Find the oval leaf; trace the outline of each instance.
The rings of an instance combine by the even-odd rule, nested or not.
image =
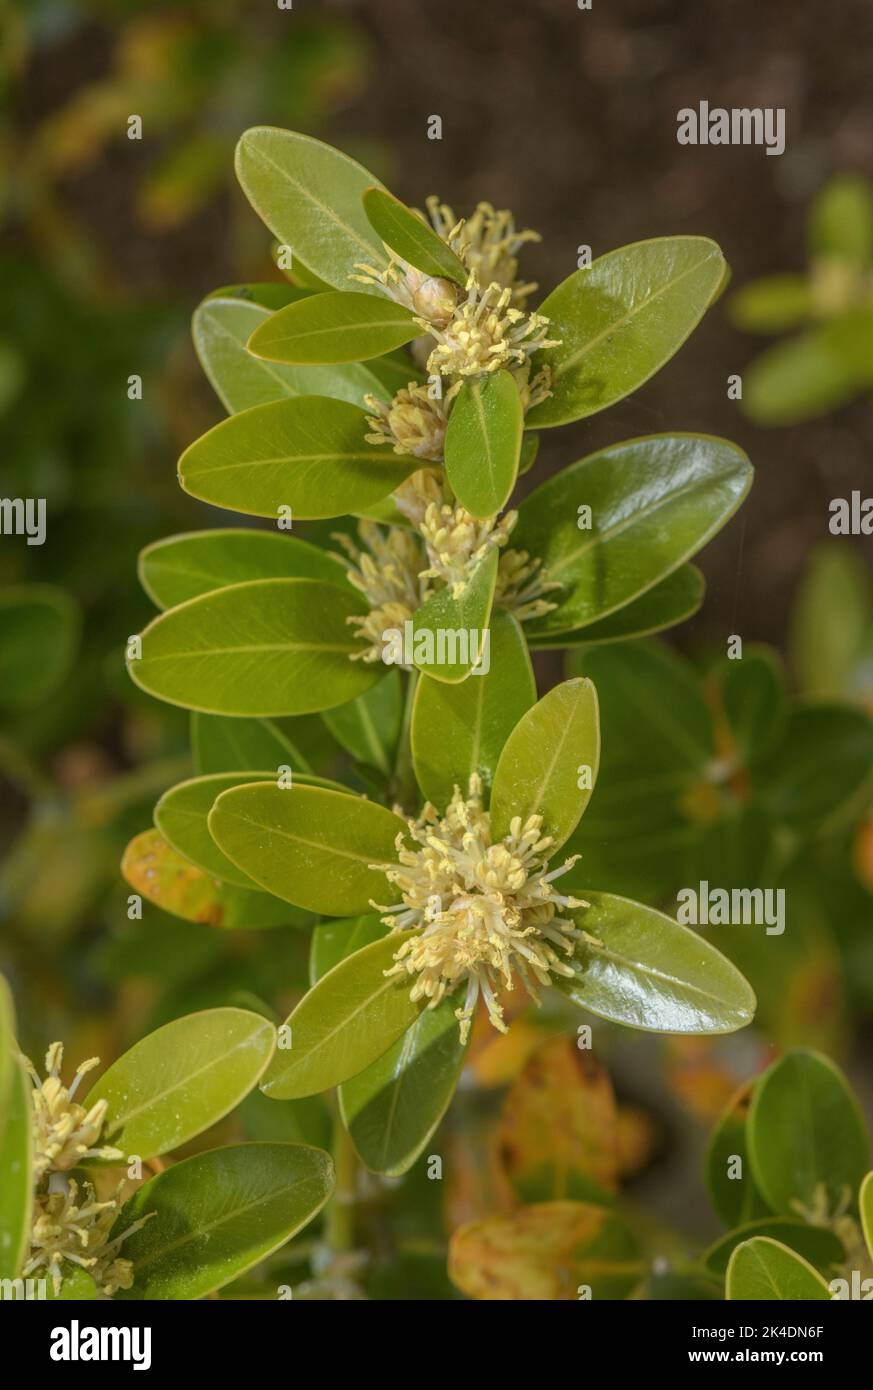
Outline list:
[[[80,620],[78,606],[63,590],[47,585],[7,586],[0,595],[0,709],[14,711],[25,709],[47,698],[65,678],[73,662],[79,635]]]
[[[425,1000],[411,1001],[409,978],[387,977],[400,943],[397,934],[392,933],[349,956],[328,972],[308,993],[286,1021],[279,1035],[289,1038],[290,1044],[278,1049],[260,1087],[265,1094],[275,1099],[291,1099],[316,1094],[349,1080],[386,1053],[393,1043],[413,1024],[425,1005]]]
[[[140,553],[138,569],[141,584],[156,606],[165,610],[205,593],[236,583],[269,578],[312,578],[343,587],[347,587],[346,570],[336,556],[304,541],[274,532],[222,528],[210,531],[193,532],[165,538],[148,546]]]
[[[808,1049],[796,1049],[774,1062],[756,1084],[748,1119],[748,1143],[756,1184],[774,1212],[798,1215],[798,1206],[814,1210],[820,1190],[825,1192],[831,1212],[837,1209],[849,1193],[854,1197],[870,1163],[869,1141],[862,1114],[844,1076],[827,1057]]]
[[[607,617],[654,586],[701,549],[734,513],[751,485],[752,469],[745,454],[729,442],[705,436],[672,434],[630,440],[584,458],[547,481],[523,502],[512,545],[542,560],[545,576],[563,587],[549,596],[558,607],[526,626],[535,635],[568,632]],[[590,506],[590,517],[579,510]]]
[[[308,297],[277,311],[256,328],[247,345],[250,352],[271,362],[315,365],[360,362],[386,354],[421,335],[422,330],[409,309],[389,299],[356,292],[329,292]]]
[[[598,258],[590,267],[576,271],[548,296],[538,310],[550,320],[549,336],[561,343],[534,356],[534,371],[547,364],[551,371],[551,396],[528,413],[527,424],[533,428],[550,427],[583,418],[603,409],[638,389],[679,349],[705,313],[723,278],[724,260],[717,244],[701,236],[661,237],[625,246]]]
[[[393,863],[396,858],[395,838],[406,831],[405,823],[389,811],[365,799],[320,788],[297,785],[282,789],[275,782],[254,784],[226,791],[218,798],[209,817],[209,831],[228,858],[267,891],[299,906],[328,915],[349,916],[368,911],[372,900],[385,896],[387,883],[383,873],[370,866]]]
[[[596,780],[600,754],[599,714],[596,690],[591,682],[583,677],[559,684],[523,715],[503,747],[495,772],[491,801],[491,826],[494,842],[509,834],[512,820],[520,816],[523,822],[531,815],[543,815],[542,834],[553,839],[550,856],[567,840],[584,812]]]
[[[124,1206],[110,1234],[117,1238],[135,1221],[150,1217],[123,1245],[124,1256],[134,1264],[134,1286],[116,1293],[117,1300],[196,1300],[225,1285],[274,1251],[305,1225],[322,1209],[333,1187],[333,1167],[329,1155],[318,1148],[281,1143],[250,1143],[213,1150],[179,1162],[144,1184]]]
[[[188,448],[179,461],[179,482],[186,492],[203,501],[247,514],[275,519],[283,506],[291,509],[294,520],[327,518],[358,512],[382,500],[422,465],[420,460],[398,455],[364,438],[371,432],[365,411],[347,402],[310,395],[259,405],[221,422]]]
[[[400,1176],[411,1168],[438,1126],[452,1098],[462,1071],[469,1041],[462,1045],[455,1010],[463,1004],[463,996],[445,998],[435,1009],[425,1009],[402,1036],[383,1056],[341,1086],[339,1093],[340,1111],[357,1153],[369,1170],[389,1176]]]
[[[381,270],[389,261],[380,239],[372,229],[363,209],[362,196],[369,188],[382,186],[366,169],[337,150],[307,135],[264,126],[246,130],[238,143],[235,160],[237,176],[247,198],[276,238],[300,257],[305,266],[321,280],[337,289],[345,289],[356,266],[366,262]]]
[[[578,1005],[600,1017],[649,1032],[715,1034],[732,1032],[750,1023],[757,1005],[752,988],[732,963],[696,933],[650,907],[611,895],[585,892],[590,907],[572,912],[575,924],[595,940],[578,944],[575,957],[576,975],[571,979],[556,976],[554,983]]]
[[[355,593],[312,579],[252,581],[209,592],[174,608],[154,620],[141,634],[142,656],[128,661],[128,670],[135,683],[162,700],[207,713],[266,716],[299,714],[331,707],[360,695],[384,674],[384,669],[350,659],[362,647],[346,620],[363,609]]]
[[[382,188],[373,187],[363,194],[363,207],[368,220],[385,245],[410,265],[432,277],[444,277],[465,287],[468,277],[466,268],[452,249],[432,228],[425,218],[407,207],[397,198]]]
[[[451,410],[445,440],[445,465],[449,481],[460,504],[477,517],[490,517],[503,508],[513,490],[518,472],[524,418],[520,395],[514,379],[508,371],[502,370],[464,382]]]
[[[88,1107],[103,1099],[108,1106],[104,1136],[107,1144],[146,1160],[181,1146],[228,1114],[256,1084],[272,1056],[276,1036],[274,1026],[260,1015],[235,1008],[216,1008],[182,1017],[151,1033],[126,1052],[99,1078],[88,1094]]]
[[[390,400],[392,393],[375,370],[362,364],[352,363],[327,367],[290,365],[267,362],[248,351],[247,344],[253,333],[269,319],[271,310],[263,305],[238,298],[219,295],[207,298],[194,313],[192,324],[194,345],[206,376],[228,413],[233,414],[286,397],[303,396],[326,396],[361,406],[365,395],[374,393],[379,399]]]
[[[765,1237],[755,1237],[735,1247],[728,1266],[726,1277],[726,1299],[731,1300],[762,1301],[788,1300],[793,1301],[830,1301],[831,1293],[825,1281],[807,1261],[778,1241]]]

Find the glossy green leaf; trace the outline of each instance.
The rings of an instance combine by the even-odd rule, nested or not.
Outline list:
[[[402,695],[399,672],[393,670],[388,676],[355,700],[321,715],[324,722],[337,741],[360,763],[374,768],[386,775],[390,772],[395,748],[399,737],[402,715]]]
[[[186,492],[203,501],[250,515],[276,518],[287,514],[279,509],[290,508],[294,520],[326,518],[357,512],[383,499],[420,466],[420,460],[399,455],[364,438],[371,432],[365,411],[344,401],[312,396],[302,396],[257,406],[224,420],[191,445],[179,460],[179,482]]]
[[[355,918],[326,920],[320,922],[312,933],[309,964],[310,983],[314,984],[347,957],[387,935],[390,930],[376,913],[369,913]]]
[[[577,1004],[597,1016],[645,1031],[684,1034],[724,1034],[747,1026],[755,1013],[756,1001],[752,989],[734,965],[697,933],[652,908],[611,894],[584,892],[590,907],[572,912],[576,925],[594,939],[577,944],[574,978],[555,977],[555,984]]]
[[[10,1076],[6,1120],[0,1135],[0,1279],[17,1277],[28,1248],[31,1228],[33,1190],[32,1153],[31,1082],[22,1065],[15,1063]]]
[[[806,1260],[820,1273],[827,1274],[831,1268],[845,1260],[845,1249],[834,1232],[825,1227],[811,1225],[799,1220],[780,1219],[771,1217],[752,1222],[728,1233],[712,1245],[703,1256],[703,1263],[716,1275],[725,1275],[732,1252],[739,1244],[757,1237],[766,1237],[782,1244]]]
[[[209,296],[195,311],[192,326],[195,347],[206,376],[228,413],[232,414],[286,397],[303,396],[327,396],[360,406],[365,395],[374,394],[380,399],[389,399],[392,393],[383,382],[380,372],[362,364],[350,363],[326,367],[293,365],[266,361],[248,351],[247,344],[253,333],[270,318],[270,308],[238,298]]]
[[[17,711],[28,708],[47,698],[64,680],[73,662],[79,634],[79,611],[74,600],[59,588],[38,584],[5,587],[0,596],[0,710]]]
[[[354,593],[314,579],[250,581],[201,595],[159,616],[141,634],[142,656],[127,663],[134,682],[157,698],[203,712],[267,717],[299,714],[331,707],[357,697],[378,680],[385,671],[350,658],[362,647],[346,619],[364,608]]]
[[[861,1111],[842,1073],[827,1057],[808,1049],[796,1049],[775,1061],[756,1084],[748,1119],[748,1142],[756,1184],[775,1213],[798,1214],[798,1203],[807,1209],[815,1209],[818,1189],[826,1195],[830,1211],[836,1210],[849,1192],[853,1197],[870,1164],[869,1140]]]
[[[523,502],[511,544],[542,560],[545,577],[563,587],[547,596],[557,607],[527,626],[532,637],[572,631],[607,617],[653,587],[695,554],[717,533],[741,503],[751,483],[752,469],[744,453],[730,442],[706,436],[673,434],[647,437],[612,446],[575,463],[543,484]]]
[[[462,1071],[469,1041],[462,1045],[455,1010],[463,1005],[463,991],[458,995],[446,998],[434,1009],[425,1009],[396,1043],[383,1056],[341,1086],[339,1094],[340,1112],[359,1156],[370,1171],[398,1177],[412,1166],[437,1128],[451,1100]]]
[[[382,186],[366,169],[337,150],[307,135],[263,126],[246,130],[237,145],[236,173],[247,198],[274,235],[300,257],[305,266],[326,283],[340,290],[349,288],[349,277],[361,262],[382,270],[389,262],[380,238],[372,229],[363,209],[362,196],[369,188]]]
[[[290,788],[279,788],[275,782],[249,785],[224,792],[217,800],[209,817],[209,831],[228,858],[269,892],[301,907],[328,915],[348,916],[367,911],[372,899],[379,901],[388,890],[384,874],[370,866],[396,861],[395,839],[407,826],[390,811],[362,798],[314,787],[295,784]]]
[[[290,766],[296,770],[311,772],[311,765],[299,746],[307,739],[308,717],[281,720],[240,718],[193,713],[191,717],[191,742],[195,771],[200,775],[230,771],[252,771],[267,767]]]
[[[262,928],[285,925],[300,925],[306,920],[286,903],[260,891],[251,891],[221,882],[192,864],[172,848],[156,830],[148,830],[134,837],[125,850],[121,866],[122,874],[135,892],[162,910],[187,921],[228,928]]]
[[[445,438],[445,466],[449,481],[459,503],[476,517],[489,517],[502,510],[513,490],[518,471],[524,418],[518,387],[509,371],[502,370],[465,381],[452,406]]]
[[[389,299],[351,291],[337,291],[310,296],[277,311],[256,328],[246,346],[251,353],[270,362],[319,365],[361,362],[384,355],[422,334],[410,309]]]
[[[859,799],[865,800],[873,766],[873,721],[864,713],[848,705],[800,703],[790,711],[784,737],[754,768],[754,779],[760,798],[772,816],[802,833],[816,835],[846,819]]]
[[[597,776],[600,757],[599,713],[596,689],[588,679],[576,678],[556,686],[521,717],[503,746],[494,775],[491,799],[491,829],[495,841],[509,834],[512,820],[519,816],[523,822],[533,815],[542,815],[542,834],[553,839],[550,856],[557,852],[575,828],[590,799]]]
[[[371,226],[385,244],[403,260],[428,276],[447,278],[462,286],[466,285],[468,274],[462,262],[452,249],[432,228],[425,218],[408,208],[398,199],[382,188],[376,187],[367,190],[363,196],[363,207]]]
[[[734,1095],[712,1130],[705,1162],[705,1179],[708,1193],[713,1206],[725,1225],[731,1228],[744,1226],[752,1221],[773,1215],[756,1187],[748,1152],[747,1117],[754,1086],[750,1082],[743,1085]]]
[[[107,1118],[103,1133],[105,1142],[129,1155],[147,1159],[176,1149],[229,1113],[257,1083],[273,1053],[276,1032],[272,1024],[258,1014],[235,1008],[216,1008],[182,1017],[149,1034],[120,1057],[96,1082],[88,1094],[88,1107],[103,1099],[107,1102]]]
[[[416,691],[412,716],[411,741],[414,770],[423,795],[441,811],[449,804],[456,784],[465,794],[472,774],[479,774],[485,797],[489,796],[498,759],[507,740],[520,718],[536,701],[536,686],[527,646],[519,624],[510,613],[500,609],[492,615],[489,640],[489,673],[452,685],[422,675]]]
[[[376,941],[341,961],[307,993],[280,1031],[280,1045],[260,1086],[264,1093],[276,1099],[291,1099],[318,1093],[349,1080],[382,1056],[415,1021],[425,1004],[424,1000],[411,1001],[408,975],[386,977],[400,944],[393,934]],[[287,1036],[290,1043],[283,1045],[283,1036]]]
[[[810,317],[813,310],[813,300],[809,279],[803,275],[784,273],[758,279],[742,287],[731,297],[728,307],[730,318],[737,327],[748,332],[777,333],[794,328]]]
[[[454,597],[451,584],[434,593],[420,608],[413,618],[412,641],[414,663],[417,669],[439,681],[453,684],[468,678],[481,679],[485,677],[469,677],[473,667],[484,661],[485,634],[489,625],[499,560],[496,548],[492,547],[479,562],[461,594]]]
[[[726,1276],[726,1296],[727,1300],[764,1301],[788,1300],[809,1301],[830,1301],[831,1293],[825,1281],[807,1261],[784,1245],[766,1237],[756,1237],[737,1246],[730,1258]]]
[[[703,316],[722,280],[724,261],[717,244],[701,236],[661,237],[623,247],[598,258],[590,267],[576,271],[548,296],[538,310],[550,320],[548,337],[560,340],[560,345],[540,352],[533,359],[534,371],[547,364],[551,371],[551,396],[528,413],[527,424],[533,428],[556,426],[594,414],[638,389],[678,350]]]
[[[531,634],[531,649],[553,649],[573,646],[602,645],[632,640],[651,635],[676,625],[699,611],[705,592],[705,583],[702,573],[694,565],[686,564],[609,616],[569,632],[541,635]]]
[[[206,592],[249,580],[273,578],[312,578],[343,587],[347,586],[346,570],[337,557],[306,542],[276,532],[222,528],[209,531],[192,532],[166,538],[150,544],[140,553],[138,569],[141,585],[158,608],[168,609]]]
[[[171,788],[158,801],[154,813],[155,826],[172,848],[206,873],[211,874],[227,883],[251,890],[258,890],[258,885],[247,875],[241,872],[220,850],[209,832],[208,817],[217,798],[221,793],[233,787],[272,780],[279,782],[276,768],[234,773],[221,773],[190,779]],[[344,793],[345,789],[339,784],[304,773],[292,774],[293,780],[301,784],[327,786]]]
[[[196,1300],[223,1286],[270,1254],[310,1221],[326,1203],[333,1186],[333,1167],[328,1153],[304,1145],[252,1143],[211,1150],[179,1162],[144,1184],[124,1206],[111,1232],[117,1237],[135,1222],[149,1216],[144,1225],[124,1242],[124,1255],[133,1261],[135,1276],[133,1286],[114,1295],[119,1300]]]

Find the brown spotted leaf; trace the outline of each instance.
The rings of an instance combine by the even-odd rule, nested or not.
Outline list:
[[[122,861],[122,874],[132,889],[157,907],[187,921],[204,923],[218,927],[239,927],[251,928],[303,924],[305,914],[266,893],[239,888],[223,882],[193,865],[174,850],[156,830],[148,830],[135,837],[127,846]]]
[[[625,1298],[641,1277],[644,1267],[631,1232],[610,1208],[584,1203],[561,1201],[530,1205],[508,1216],[473,1222],[453,1233],[449,1249],[449,1275],[458,1288],[472,1299],[494,1301],[545,1301],[587,1298]]]
[[[519,1200],[525,1202],[566,1199],[603,1201],[618,1187],[619,1150],[615,1099],[607,1071],[588,1051],[577,1048],[574,1038],[556,1037],[537,1048],[510,1089],[504,1103],[497,1131],[497,1159]]]

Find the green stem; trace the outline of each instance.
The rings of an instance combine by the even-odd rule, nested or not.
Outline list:
[[[334,1254],[339,1254],[354,1248],[354,1206],[356,1195],[357,1156],[342,1120],[337,1105],[334,1117],[332,1152],[335,1168],[336,1186],[327,1210],[325,1233],[327,1241]]]

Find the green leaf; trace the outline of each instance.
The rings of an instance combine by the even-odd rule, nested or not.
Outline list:
[[[511,544],[542,560],[545,577],[563,587],[548,596],[558,607],[526,626],[532,636],[569,632],[607,617],[656,585],[690,558],[717,533],[741,503],[751,483],[752,469],[744,453],[727,441],[706,436],[675,434],[645,437],[609,447],[575,463],[540,486],[523,503]]]
[[[753,1018],[756,1002],[752,988],[732,963],[698,934],[650,907],[614,895],[585,892],[589,907],[572,912],[576,925],[594,939],[577,945],[574,978],[555,976],[555,984],[580,1006],[599,1017],[646,1031],[682,1034],[724,1034],[745,1027]]]
[[[366,169],[337,150],[307,135],[268,127],[255,127],[243,133],[236,150],[236,173],[244,192],[271,232],[323,281],[337,289],[348,289],[349,277],[361,262],[382,270],[389,262],[381,242],[366,218],[361,197],[371,186],[382,187]]]
[[[828,1273],[832,1266],[842,1263],[845,1258],[844,1246],[834,1232],[824,1227],[810,1225],[799,1220],[780,1219],[771,1217],[752,1222],[724,1235],[705,1252],[702,1262],[716,1275],[725,1276],[732,1252],[739,1244],[757,1237],[766,1237],[786,1246],[807,1261],[819,1272]]]
[[[268,578],[312,578],[343,587],[347,586],[346,570],[337,557],[304,541],[274,532],[240,529],[221,528],[209,531],[193,532],[165,538],[146,547],[139,555],[139,579],[146,593],[159,608],[168,609],[200,595],[235,583]]]
[[[445,998],[435,1009],[425,1009],[390,1050],[358,1075],[342,1084],[339,1093],[340,1112],[358,1155],[370,1171],[396,1177],[409,1170],[437,1128],[454,1094],[463,1067],[469,1041],[462,1045],[455,1010],[463,1004],[462,995]]]
[[[809,279],[805,276],[785,273],[761,278],[742,287],[730,299],[728,308],[731,321],[741,330],[760,333],[777,333],[794,328],[810,317],[813,311],[813,301]]]
[[[776,652],[760,643],[745,646],[741,660],[724,658],[718,663],[715,673],[719,685],[724,712],[741,756],[745,762],[764,753],[784,729],[786,710],[785,677],[782,662]]]
[[[868,1173],[862,1183],[859,1195],[859,1205],[863,1230],[869,1255],[873,1258],[873,1173]]]
[[[808,1209],[815,1206],[820,1191],[826,1194],[830,1211],[836,1210],[850,1192],[854,1196],[870,1164],[869,1140],[861,1111],[842,1073],[827,1057],[808,1049],[795,1049],[773,1063],[757,1082],[748,1118],[748,1142],[756,1184],[774,1212],[797,1216],[797,1203]]]
[[[789,663],[798,678],[801,693],[819,699],[837,699],[855,694],[861,665],[873,641],[873,590],[870,586],[869,571],[860,554],[844,547],[839,539],[814,548],[805,569],[792,609]]]
[[[11,991],[4,976],[0,974],[0,1142],[2,1138],[10,1101],[10,1096],[16,1064],[15,1057],[17,1052],[15,1010]]]
[[[126,848],[121,865],[122,874],[135,892],[164,911],[188,921],[226,928],[258,928],[302,924],[301,916],[285,903],[260,891],[250,891],[217,881],[177,853],[156,830],[148,830],[134,837]]]
[[[217,800],[209,817],[209,831],[228,858],[270,893],[302,907],[327,915],[348,916],[367,911],[372,899],[377,900],[387,892],[384,874],[370,866],[377,864],[391,865],[396,859],[395,839],[406,830],[405,822],[386,809],[359,797],[300,784],[282,789],[274,782],[255,784],[226,791]]]
[[[600,755],[599,715],[596,689],[588,679],[576,678],[556,686],[521,717],[504,745],[494,775],[491,802],[491,829],[495,841],[509,834],[512,819],[543,815],[542,834],[552,838],[551,858],[571,834],[588,804],[597,777]]]
[[[333,1187],[333,1167],[328,1153],[304,1145],[253,1143],[219,1148],[181,1161],[144,1184],[124,1206],[110,1234],[116,1238],[135,1222],[155,1213],[123,1245],[124,1257],[133,1261],[135,1276],[132,1288],[116,1292],[115,1299],[196,1300],[225,1285],[270,1254],[308,1223],[323,1207]]]
[[[407,976],[386,978],[400,944],[396,935],[392,933],[349,956],[328,972],[306,995],[280,1030],[280,1046],[260,1086],[266,1095],[278,1099],[290,1099],[315,1094],[345,1082],[382,1056],[416,1019],[426,1002],[410,999],[410,982]],[[284,1031],[290,1030],[290,1046],[282,1047]],[[414,934],[404,933],[404,941]]]
[[[0,710],[15,711],[26,709],[46,699],[65,680],[73,661],[79,637],[80,618],[77,604],[62,589],[47,585],[29,584],[7,587],[0,594]]]
[[[497,550],[493,546],[479,562],[460,595],[454,597],[451,584],[434,593],[419,609],[413,619],[412,639],[414,663],[417,669],[439,681],[454,684],[467,679],[473,668],[484,656],[485,634],[488,630],[499,561]]]
[[[542,351],[533,358],[533,371],[547,364],[551,370],[551,396],[528,413],[527,426],[533,428],[551,427],[583,418],[605,408],[638,389],[674,355],[702,318],[722,280],[724,261],[718,245],[703,236],[661,237],[625,246],[600,257],[588,268],[577,270],[548,296],[538,310],[550,320],[549,337],[561,340],[559,346]]]
[[[772,816],[804,834],[819,835],[849,817],[859,799],[864,800],[873,765],[873,722],[865,713],[848,705],[800,703],[790,711],[784,738],[754,768],[754,779],[759,797]]]
[[[809,239],[811,252],[815,255],[828,255],[851,261],[860,266],[870,263],[873,258],[873,189],[868,179],[859,174],[843,172],[830,179],[814,200],[810,213]]]
[[[31,1082],[22,1065],[15,1062],[10,1077],[6,1122],[0,1134],[0,1279],[17,1277],[29,1247],[31,1227],[33,1191],[32,1154]]]
[[[233,787],[272,780],[277,783],[277,769],[214,774],[187,780],[170,789],[159,799],[154,812],[155,825],[172,848],[206,873],[214,876],[226,883],[250,890],[257,890],[258,886],[249,876],[241,872],[220,850],[209,832],[208,817],[217,798],[221,793]],[[299,784],[325,786],[344,793],[346,789],[339,784],[304,773],[293,774],[293,780]]]
[[[750,420],[761,426],[788,426],[803,423],[842,406],[856,395],[862,386],[839,352],[826,324],[772,346],[752,362],[744,374],[743,410]]]
[[[382,500],[421,465],[420,460],[399,455],[364,438],[371,431],[365,411],[344,401],[312,396],[273,401],[225,419],[190,446],[179,460],[179,481],[184,490],[200,500],[246,514],[273,518],[286,515],[280,508],[291,508],[294,520],[327,518],[357,512]]]
[[[321,710],[357,697],[378,680],[385,671],[350,658],[362,647],[346,620],[364,607],[351,591],[310,579],[250,581],[206,593],[160,615],[141,634],[142,656],[128,662],[128,671],[137,685],[164,701],[208,713],[272,717]]]
[[[718,1215],[728,1227],[744,1226],[751,1221],[771,1215],[766,1203],[756,1188],[748,1152],[747,1117],[754,1086],[751,1082],[743,1085],[734,1095],[712,1131],[705,1161],[705,1181],[710,1199]]]
[[[310,952],[310,983],[314,984],[347,957],[387,935],[390,930],[377,914],[371,913],[350,919],[321,921],[312,933]]]
[[[604,645],[648,636],[676,625],[699,611],[705,592],[705,580],[695,565],[685,564],[639,596],[604,618],[572,631],[541,635],[531,633],[531,649],[555,649],[573,646]]]
[[[737,1246],[731,1257],[726,1273],[726,1296],[727,1300],[766,1301],[784,1300],[815,1301],[830,1301],[831,1293],[827,1284],[809,1263],[786,1246],[766,1237],[756,1237]]]
[[[256,1084],[272,1056],[275,1040],[275,1027],[260,1015],[235,1008],[216,1008],[182,1017],[149,1034],[120,1057],[97,1081],[88,1094],[88,1108],[102,1099],[108,1103],[107,1118],[103,1134],[104,1142],[120,1149],[125,1156],[136,1154],[144,1160],[180,1147],[227,1115]]]
[[[254,356],[246,347],[253,332],[270,319],[270,308],[238,298],[209,296],[195,311],[192,324],[194,344],[206,376],[228,413],[232,414],[286,397],[305,396],[327,396],[360,406],[368,393],[388,401],[393,393],[384,383],[376,364],[369,366],[353,363],[325,367],[278,364]]]
[[[387,776],[391,770],[394,751],[399,737],[402,717],[402,696],[399,673],[393,670],[388,676],[356,699],[332,711],[325,712],[321,717],[336,740],[360,763],[375,768]]]
[[[384,243],[403,260],[428,276],[452,280],[462,286],[466,285],[468,274],[462,262],[452,249],[431,227],[424,217],[409,209],[398,199],[381,187],[367,189],[363,196],[363,207],[370,224]]]
[[[487,674],[452,685],[421,675],[416,692],[412,713],[411,740],[414,771],[423,795],[441,811],[449,804],[456,784],[465,794],[472,774],[477,773],[482,780],[484,795],[488,798],[500,753],[521,716],[536,702],[536,686],[525,640],[518,622],[507,612],[499,609],[492,614],[489,642],[491,667]]]
[[[514,379],[508,371],[502,370],[465,381],[452,406],[445,438],[445,466],[449,481],[459,503],[477,517],[489,517],[502,510],[513,490],[518,472],[524,418],[520,395]]]
[[[365,361],[385,354],[421,335],[422,330],[409,309],[387,298],[377,298],[371,294],[335,291],[311,296],[277,311],[256,328],[247,344],[248,350],[256,356],[272,362],[308,365],[338,364]]]
[[[300,750],[299,741],[306,740],[308,717],[293,720],[247,719],[194,713],[191,717],[191,742],[195,771],[201,775],[229,771],[253,771],[265,767],[278,767],[284,764],[303,772],[311,772],[310,763]]]

